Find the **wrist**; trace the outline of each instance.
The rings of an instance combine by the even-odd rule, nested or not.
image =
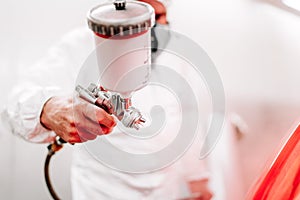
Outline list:
[[[47,113],[48,108],[49,110],[48,106],[49,108],[49,103],[52,99],[54,97],[50,97],[44,104],[40,115],[40,124],[46,129],[51,130],[49,123],[49,121],[46,113]]]

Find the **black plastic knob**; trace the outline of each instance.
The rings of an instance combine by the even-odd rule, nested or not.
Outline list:
[[[125,10],[126,6],[126,1],[124,0],[116,0],[114,3],[116,10]]]

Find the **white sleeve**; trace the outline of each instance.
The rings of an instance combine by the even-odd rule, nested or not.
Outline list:
[[[44,103],[52,96],[72,94],[74,90],[76,78],[81,66],[93,49],[93,39],[92,34],[89,30],[81,28],[71,32],[62,38],[62,39],[58,44],[51,48],[47,55],[33,66],[24,70],[20,75],[19,80],[8,99],[8,104],[4,109],[1,114],[3,120],[12,133],[17,135],[31,142],[42,143],[51,141],[55,135],[54,133],[44,128],[40,123],[40,116]]]

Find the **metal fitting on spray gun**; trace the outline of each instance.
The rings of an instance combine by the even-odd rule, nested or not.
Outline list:
[[[104,109],[109,113],[114,115],[125,127],[129,128],[133,128],[139,130],[142,125],[146,121],[139,110],[132,106],[130,98],[123,98],[120,94],[102,90],[95,84],[91,83],[87,89],[79,85],[75,88],[81,98]]]

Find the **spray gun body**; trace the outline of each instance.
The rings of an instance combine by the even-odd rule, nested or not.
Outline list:
[[[151,69],[151,29],[154,24],[154,9],[148,4],[137,1],[115,0],[113,4],[109,2],[102,4],[91,9],[88,14],[88,26],[93,31],[96,45],[96,54],[98,67],[100,74],[100,79],[101,85],[107,90],[101,90],[99,86],[92,84],[86,89],[78,85],[76,89],[80,97],[104,109],[109,113],[117,117],[125,127],[139,129],[140,125],[145,122],[140,111],[131,105],[131,94],[147,85],[149,80]]]
[[[139,129],[140,127],[145,121],[140,111],[131,105],[131,98],[123,98],[120,94],[112,92],[101,90],[97,85],[92,83],[87,89],[79,85],[75,88],[81,98],[104,109],[109,113],[114,115],[125,127]]]

